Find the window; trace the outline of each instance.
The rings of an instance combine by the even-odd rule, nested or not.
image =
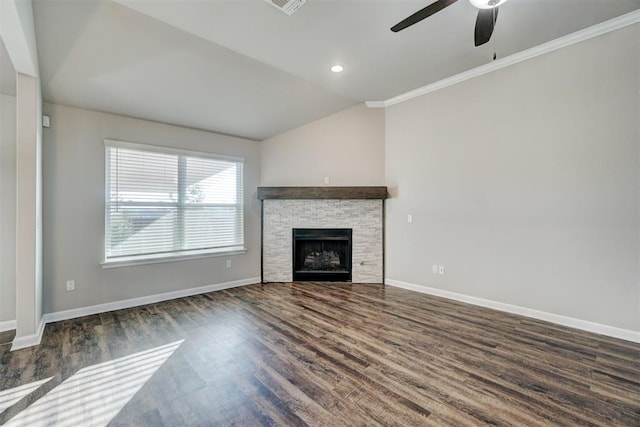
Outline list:
[[[105,262],[131,261],[244,250],[243,192],[243,160],[143,145],[106,140],[106,205]]]

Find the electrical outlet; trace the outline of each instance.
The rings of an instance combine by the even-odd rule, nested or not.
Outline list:
[[[407,217],[407,221],[408,223],[412,223],[413,219],[413,218],[412,214],[408,214]]]
[[[438,265],[434,265],[436,264],[432,265],[432,273],[435,274],[433,275],[438,274]]]
[[[66,283],[66,291],[71,291],[75,290],[75,280],[67,280]]]
[[[329,185],[330,183],[330,178],[329,176],[325,176],[323,180],[323,181],[325,185]]]
[[[227,260],[226,262],[226,266],[227,268],[231,268],[232,266],[232,262],[231,260]]]
[[[440,275],[444,275],[445,273],[445,267],[441,265],[439,266],[438,267],[438,274]]]

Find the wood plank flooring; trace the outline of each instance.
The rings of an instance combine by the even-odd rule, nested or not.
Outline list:
[[[0,391],[50,377],[54,378],[0,414],[0,425],[7,422],[82,369],[157,347],[184,340],[109,424],[115,426],[184,425],[302,425],[325,426],[358,425],[424,425],[443,426],[508,425],[531,426],[640,426],[640,345],[539,321],[396,288],[373,285],[312,283],[276,283],[243,287],[50,324],[39,347],[9,353],[8,346],[0,346]],[[65,411],[65,400],[58,400],[59,411]]]
[[[0,332],[0,346],[5,345],[10,345],[12,342],[15,336],[15,330],[10,330],[8,331],[4,331]]]

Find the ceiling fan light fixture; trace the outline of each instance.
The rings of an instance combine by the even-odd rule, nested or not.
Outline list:
[[[508,0],[469,0],[470,3],[475,7],[481,9],[488,9],[495,8],[505,3]]]

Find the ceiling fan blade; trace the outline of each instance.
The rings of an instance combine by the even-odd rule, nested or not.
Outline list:
[[[391,31],[396,32],[400,31],[434,14],[456,2],[458,0],[438,0],[433,3],[420,10],[391,27]]]
[[[488,9],[479,9],[475,29],[475,46],[479,46],[487,43],[490,39],[494,29],[498,14],[498,7]]]

